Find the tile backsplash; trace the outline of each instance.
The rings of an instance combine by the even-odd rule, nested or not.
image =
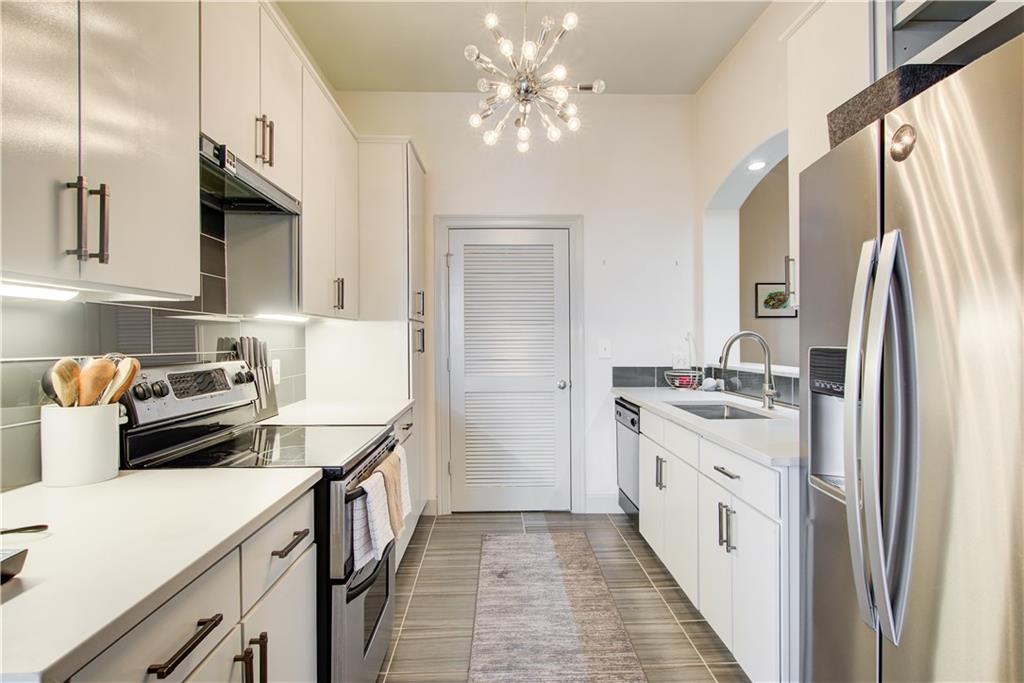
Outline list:
[[[5,490],[37,481],[40,477],[39,438],[39,406],[48,401],[41,389],[40,376],[58,358],[66,356],[81,358],[116,351],[137,357],[143,366],[201,362],[216,359],[218,339],[225,337],[254,336],[268,342],[272,358],[281,362],[281,383],[276,387],[280,406],[305,398],[305,327],[301,324],[255,321],[138,305],[71,302],[52,302],[3,298],[0,310],[0,488]]]
[[[612,366],[612,386],[620,388],[661,387],[669,387],[664,378],[664,372],[673,368],[660,366]],[[758,399],[762,397],[763,373],[731,369],[726,372],[725,393],[732,393]],[[799,400],[799,378],[775,375],[774,379],[777,392],[776,403],[797,407]],[[704,369],[705,377],[722,378],[721,368],[709,366]]]

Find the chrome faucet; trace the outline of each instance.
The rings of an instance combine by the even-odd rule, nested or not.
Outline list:
[[[762,407],[766,409],[773,409],[776,392],[771,365],[771,350],[766,340],[760,334],[750,331],[740,331],[729,338],[726,342],[719,360],[721,366],[723,381],[726,373],[729,353],[734,343],[742,338],[749,338],[759,343],[764,353],[765,360],[762,393],[763,400]]]

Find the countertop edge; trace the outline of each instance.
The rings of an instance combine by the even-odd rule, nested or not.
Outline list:
[[[295,426],[297,423],[301,426],[382,426],[391,424],[407,411],[414,406],[416,400],[409,398],[407,399],[396,399],[395,406],[402,405],[397,411],[389,411],[383,414],[388,416],[387,419],[379,420],[364,421],[357,423],[349,420],[327,421],[316,421],[288,420],[282,417],[280,413],[284,411],[294,412],[299,410],[312,409],[326,409],[333,405],[338,405],[344,402],[333,402],[304,399],[280,408],[278,416],[261,421],[261,425]]]
[[[777,468],[786,468],[800,465],[801,459],[798,453],[788,457],[774,457],[766,454],[755,447],[723,437],[719,434],[710,433],[701,428],[700,424],[686,418],[679,410],[673,409],[662,401],[652,401],[646,398],[639,397],[629,388],[613,388],[613,394],[635,403],[645,409],[679,426],[699,434],[703,438],[722,447],[739,454],[761,465]],[[742,399],[731,395],[727,398],[734,400],[741,405],[745,404]]]
[[[58,682],[65,681],[122,637],[189,584],[314,486],[322,478],[322,470],[315,468],[300,468],[309,470],[308,475],[255,517],[200,556],[182,568],[172,579],[157,587],[144,599],[55,661],[41,673],[16,673],[6,672],[0,675],[0,681],[26,681],[37,680]]]

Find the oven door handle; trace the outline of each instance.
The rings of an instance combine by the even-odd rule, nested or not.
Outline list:
[[[349,590],[346,596],[346,603],[350,603],[359,597],[370,588],[379,576],[380,572],[387,566],[394,547],[394,541],[391,541],[385,549],[380,560],[371,575]]]

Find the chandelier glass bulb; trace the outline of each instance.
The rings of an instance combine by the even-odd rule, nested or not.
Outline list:
[[[527,40],[525,26],[523,42],[518,45],[498,29],[499,19],[495,13],[488,13],[484,18],[484,25],[496,43],[498,52],[508,61],[500,66],[471,44],[464,48],[464,57],[487,75],[476,82],[477,89],[484,94],[478,110],[468,116],[469,125],[476,130],[493,115],[498,125],[483,132],[483,142],[488,146],[498,145],[505,125],[514,123],[516,146],[521,153],[529,151],[532,132],[526,123],[532,112],[535,119],[540,116],[542,129],[548,141],[557,142],[566,130],[576,133],[581,127],[576,104],[568,101],[571,93],[600,94],[605,91],[605,82],[599,79],[567,86],[568,69],[562,63],[542,69],[562,40],[579,26],[579,18],[575,12],[568,12],[561,18],[561,30],[557,30],[557,21],[545,16],[537,40]]]

